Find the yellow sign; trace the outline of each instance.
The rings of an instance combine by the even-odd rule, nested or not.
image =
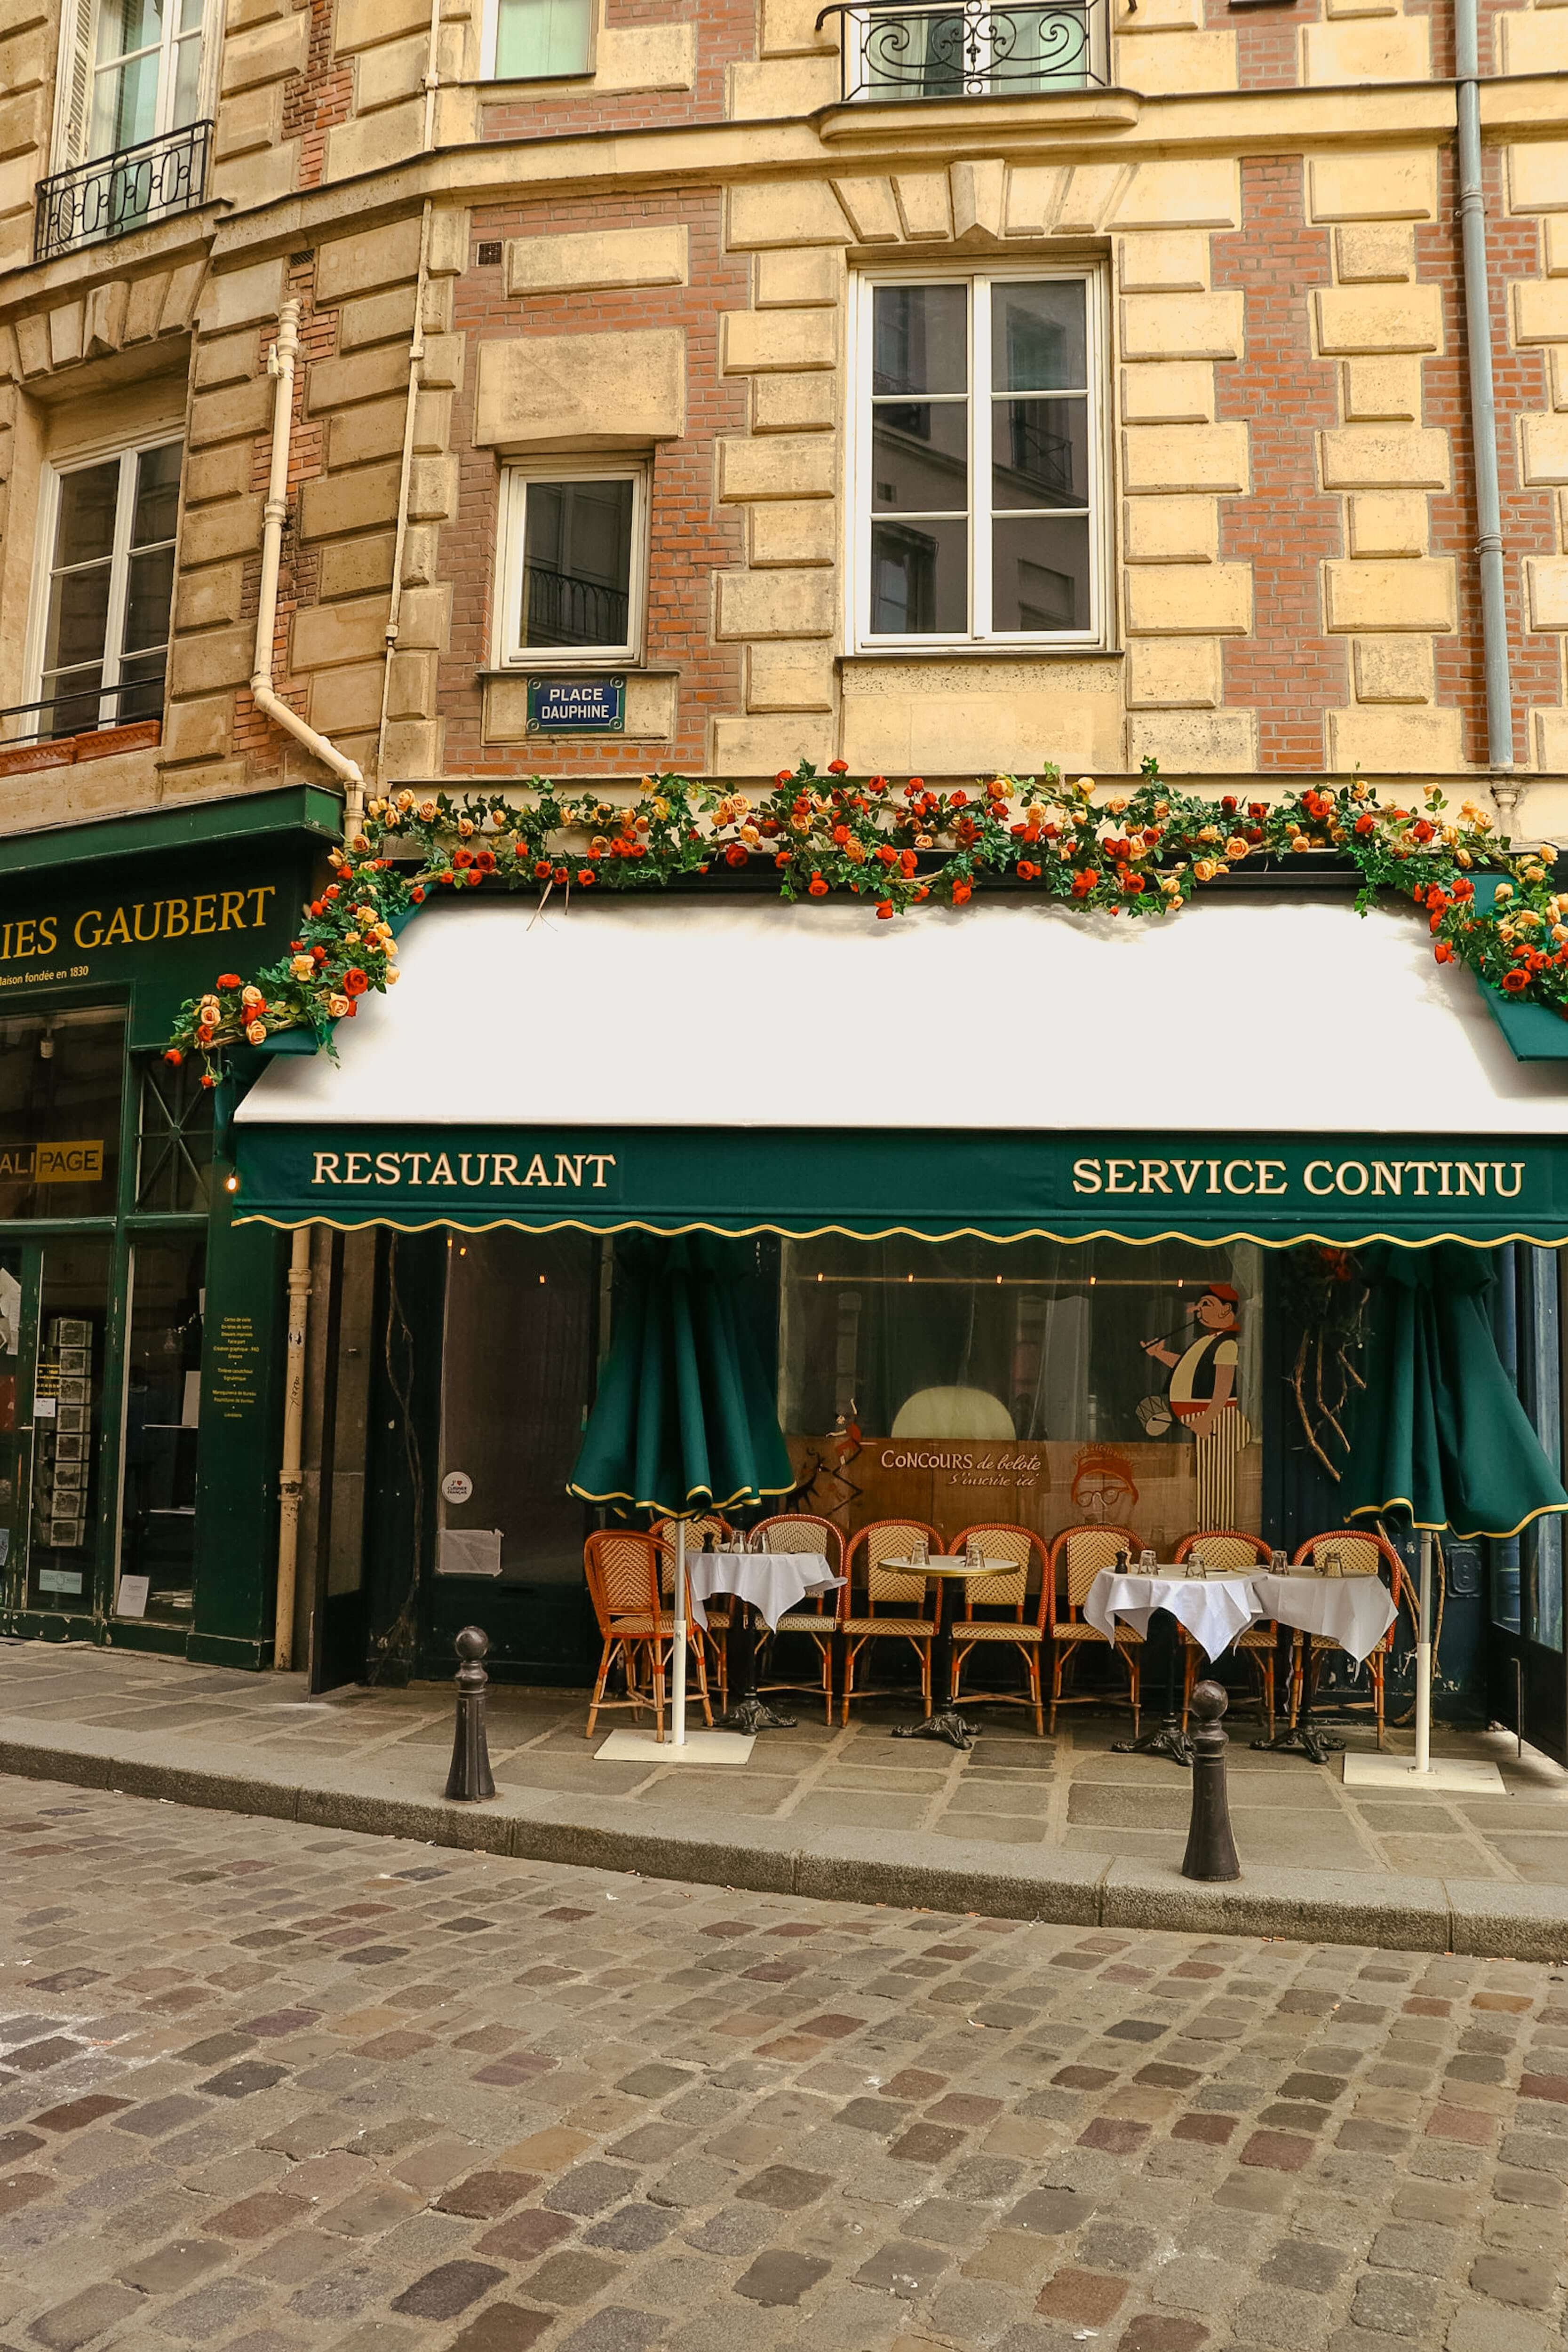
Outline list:
[[[72,1141],[53,1141],[11,1148],[0,1147],[0,1179],[30,1181],[37,1185],[100,1181],[104,1173],[104,1146],[101,1139]]]

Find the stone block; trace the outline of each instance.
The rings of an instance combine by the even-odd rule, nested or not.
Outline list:
[[[342,302],[338,314],[338,351],[344,355],[377,344],[399,341],[406,348],[414,328],[416,289],[411,284]]]
[[[388,782],[407,778],[425,779],[440,772],[443,763],[440,747],[442,731],[439,720],[392,722],[387,729],[385,774]],[[356,739],[349,738],[343,746],[364,765],[374,751],[374,743],[368,740],[356,747]]]
[[[368,49],[357,59],[354,70],[355,110],[363,116],[416,99],[423,102],[423,85],[428,59],[428,33],[422,32]]]
[[[378,660],[320,671],[310,678],[308,706],[310,723],[330,735],[378,729],[384,663]],[[422,709],[406,715],[423,716]]]
[[[129,307],[130,284],[122,279],[110,279],[91,289],[87,295],[84,325],[84,348],[87,357],[115,352],[122,346]]]
[[[1052,229],[1062,236],[1097,236],[1118,194],[1122,191],[1137,167],[1118,162],[1073,164],[1059,187]],[[1017,225],[1022,226],[1022,189],[1016,190],[1021,203]],[[1023,181],[1022,172],[1016,178]]]
[[[189,509],[184,517],[180,533],[179,555],[182,568],[220,562],[230,557],[254,555],[259,549],[262,532],[262,499],[258,494],[231,498]]]
[[[1348,502],[1348,551],[1357,559],[1394,559],[1420,556],[1426,552],[1429,534],[1429,509],[1427,499],[1418,491],[1370,491],[1351,497]]]
[[[214,154],[222,163],[279,143],[281,139],[283,89],[279,82],[234,93],[226,99],[217,117],[214,138]]]
[[[330,181],[355,178],[386,169],[420,152],[423,137],[425,103],[421,97],[355,118],[330,129],[327,135],[327,176]]]
[[[760,375],[752,380],[752,422],[753,434],[829,428],[836,424],[838,401],[838,379],[826,373],[792,375]]]
[[[682,223],[509,239],[505,246],[507,289],[513,296],[644,286],[685,285],[688,281],[688,230]]]
[[[462,386],[467,337],[461,331],[426,334],[420,371],[420,383],[427,389],[457,390]]]
[[[1568,216],[1562,215],[1546,215],[1542,224],[1543,265],[1548,277],[1568,276]]]
[[[1568,281],[1555,280],[1518,280],[1513,285],[1515,340],[1521,345],[1568,341]]]
[[[1436,150],[1352,150],[1315,155],[1308,166],[1311,218],[1319,222],[1432,219],[1437,207]]]
[[[1334,232],[1338,276],[1342,283],[1404,282],[1415,278],[1414,232],[1406,223],[1382,222],[1342,225]]]
[[[162,758],[163,765],[224,757],[230,748],[234,707],[232,693],[169,703],[163,722]]]
[[[1131,493],[1192,491],[1239,494],[1247,490],[1248,479],[1248,430],[1243,422],[1226,422],[1206,425],[1130,426],[1123,430],[1123,487]]]
[[[1521,419],[1524,479],[1531,485],[1568,486],[1568,418],[1559,415],[1527,415]]]
[[[83,357],[86,326],[85,298],[56,304],[47,313],[47,324],[50,366],[54,370],[73,364]]]
[[[228,0],[224,15],[227,29],[233,32],[289,14],[293,0]]]
[[[649,442],[678,437],[684,432],[686,411],[686,348],[683,330],[667,328],[486,341],[479,347],[473,437],[477,446],[519,449],[595,449],[645,446]]]
[[[404,650],[418,648],[444,650],[449,641],[452,583],[442,582],[421,587],[405,589],[400,609],[399,647]]]
[[[934,673],[910,665],[879,681],[878,691],[852,691],[853,679],[846,677],[841,713],[842,753],[855,772],[973,777],[978,772],[1037,775],[1047,760],[1057,760],[1070,770],[1118,771],[1122,764],[1121,699],[1116,694],[1076,690],[1057,683],[1056,665],[1043,661],[1020,665],[1005,690],[981,690],[964,684],[962,666],[934,666]]]
[[[310,20],[308,12],[298,12],[238,31],[229,30],[223,47],[222,91],[224,98],[268,83],[279,82],[303,72],[307,64]]]
[[[832,709],[834,698],[834,670],[831,648],[820,643],[779,642],[752,646],[747,648],[746,684],[747,709],[754,711]]]
[[[948,167],[949,190],[955,243],[988,247],[999,243],[1005,235],[1007,167],[999,157],[957,162]]]
[[[1557,348],[1547,352],[1552,409],[1561,412],[1568,409],[1568,349]]]
[[[319,590],[323,600],[338,599],[379,590],[384,594],[391,582],[394,543],[391,532],[386,532],[331,542],[321,549],[319,560]]]
[[[1507,150],[1510,209],[1521,213],[1549,213],[1568,211],[1568,141],[1520,141]]]
[[[837,486],[835,439],[821,435],[775,435],[746,439],[728,438],[720,441],[719,497],[722,499],[832,499]]]
[[[784,249],[758,253],[753,263],[753,299],[757,310],[819,306],[837,307],[844,293],[845,275],[841,257],[831,248],[815,247],[794,252]]]
[[[1425,635],[1367,636],[1355,639],[1352,649],[1354,691],[1361,704],[1430,704],[1435,698],[1435,664],[1432,640]]]
[[[1142,162],[1131,173],[1121,175],[1109,198],[1106,226],[1118,230],[1138,227],[1181,228],[1224,228],[1238,226],[1241,218],[1239,164],[1232,158],[1184,157]]]
[[[198,325],[202,335],[218,335],[241,327],[274,327],[285,291],[285,266],[281,259],[225,271],[215,271],[205,282],[198,310]]]
[[[309,542],[387,524],[395,520],[401,469],[399,462],[363,467],[341,476],[319,478],[301,484],[300,494],[300,535]]]
[[[430,217],[426,253],[427,275],[437,278],[460,275],[468,268],[471,240],[469,214],[467,209],[447,205],[435,207]]]
[[[1142,363],[1121,372],[1121,405],[1122,420],[1129,425],[1194,424],[1213,420],[1215,403],[1214,366],[1202,362],[1169,362],[1162,363]]]
[[[1174,496],[1166,498],[1129,499],[1123,502],[1123,551],[1126,562],[1212,562],[1217,560],[1217,505],[1214,499],[1197,496]]]
[[[1239,291],[1204,294],[1128,295],[1121,301],[1121,354],[1124,361],[1233,360],[1240,356],[1244,340],[1244,297]]]
[[[1214,563],[1200,567],[1185,564],[1131,567],[1125,576],[1124,593],[1127,628],[1131,635],[1246,635],[1252,626],[1252,572],[1248,563]]]
[[[1319,348],[1325,356],[1440,352],[1443,345],[1440,289],[1434,283],[1392,289],[1380,286],[1316,289],[1313,295]]]
[[[169,650],[168,693],[171,701],[234,688],[249,680],[254,652],[255,630],[244,625],[174,637]]]
[[[1343,773],[1358,768],[1365,774],[1451,774],[1464,767],[1460,715],[1457,709],[1356,709],[1329,712],[1329,766]]]
[[[1218,709],[1223,699],[1222,646],[1219,639],[1174,638],[1135,638],[1128,647],[1126,692],[1129,708],[1186,708]]]
[[[897,244],[902,239],[902,222],[890,179],[881,176],[835,181],[835,192],[858,242],[863,245]]]
[[[1321,432],[1320,438],[1321,478],[1325,489],[1399,488],[1443,488],[1448,482],[1447,435],[1436,429],[1375,425],[1358,425]]]
[[[677,90],[691,89],[695,80],[696,29],[690,22],[635,23],[602,26],[597,43],[595,86],[599,94],[623,90]]]
[[[1453,562],[1448,559],[1423,558],[1394,562],[1330,561],[1324,565],[1326,629],[1331,633],[1378,633],[1398,631],[1449,632],[1456,626],[1456,592]]]
[[[835,634],[837,619],[834,578],[823,571],[778,569],[761,572],[721,572],[717,576],[717,615],[715,634],[721,638],[799,638],[829,637]]]
[[[1427,81],[1431,74],[1431,39],[1428,21],[1410,17],[1395,16],[1302,26],[1303,79],[1308,86],[1337,86]]]
[[[334,665],[379,659],[384,647],[386,604],[382,597],[299,608],[293,615],[290,670],[295,673]]]
[[[182,632],[237,624],[241,616],[243,567],[238,562],[206,566],[201,570],[182,570],[177,575],[174,611],[174,627]],[[186,517],[186,531],[195,518]]]
[[[423,32],[427,37],[430,16],[429,0],[336,0],[334,47],[338,57],[349,56],[361,49]]]
[[[791,373],[835,367],[837,355],[837,321],[835,314],[818,310],[752,311],[732,310],[721,314],[721,366],[725,373]]]
[[[1138,40],[1129,47],[1117,49],[1121,78],[1142,95],[1152,98],[1235,89],[1237,85],[1237,39],[1234,31],[1223,28],[1208,30],[1173,30],[1155,39]]]
[[[728,193],[727,244],[731,250],[752,250],[777,247],[847,244],[853,240],[849,225],[828,183],[801,178],[782,183],[776,181],[731,186]]]
[[[1531,626],[1542,631],[1568,631],[1568,559],[1531,558],[1526,563]]]
[[[306,403],[308,413],[313,416],[353,404],[384,399],[405,389],[408,372],[407,348],[384,344],[341,358],[318,360],[307,365]]]
[[[459,480],[459,462],[455,453],[442,456],[416,455],[410,469],[407,512],[410,522],[433,522],[449,520],[457,511]]]
[[[816,0],[763,0],[760,52],[766,57],[819,52],[837,47],[837,33],[831,23],[818,30],[816,22],[818,12]]]
[[[1119,38],[1132,40],[1139,35],[1198,30],[1202,26],[1203,10],[1199,0],[1141,0],[1135,13],[1126,14],[1116,28]]]
[[[253,447],[247,443],[237,442],[186,454],[184,489],[186,512],[205,500],[242,497],[249,487],[256,460]]]
[[[1497,20],[1501,38],[1501,74],[1510,77],[1544,76],[1568,73],[1568,16],[1560,6],[1504,14]]]
[[[1187,775],[1198,778],[1213,774],[1241,774],[1257,769],[1256,715],[1248,711],[1134,711],[1129,720],[1129,763],[1135,766],[1147,757],[1156,758],[1166,778]]]
[[[401,457],[406,416],[406,399],[395,396],[385,400],[359,404],[329,417],[327,443],[329,470],[333,471],[394,455]]]
[[[224,441],[256,436],[269,426],[273,400],[273,387],[270,378],[261,376],[248,383],[195,394],[191,402],[187,439],[194,449]]]
[[[1342,408],[1348,423],[1415,422],[1422,413],[1422,379],[1420,360],[1391,357],[1363,357],[1342,362]]]
[[[258,377],[260,365],[260,347],[257,331],[247,328],[230,334],[203,339],[195,344],[192,368],[192,382],[196,389],[202,391],[231,383],[252,381]]]
[[[421,226],[417,215],[322,244],[317,254],[317,302],[324,308],[348,297],[416,278]]]
[[[236,211],[254,209],[290,194],[295,188],[300,142],[291,141],[214,165],[213,194]]]
[[[772,718],[715,719],[711,723],[710,772],[729,778],[772,777],[781,768],[794,769],[801,760],[810,761],[821,772],[837,752],[830,719],[823,715],[781,715]]]
[[[839,550],[838,513],[831,500],[818,499],[808,501],[783,500],[755,504],[750,514],[749,561],[752,568],[795,564],[831,564],[837,561]]]
[[[896,174],[891,184],[906,238],[911,242],[942,241],[952,236],[952,218],[949,184],[945,173],[934,172]]]
[[[1118,281],[1122,293],[1162,293],[1202,291],[1208,287],[1209,239],[1201,233],[1190,231],[1157,231],[1120,237],[1117,244]]]
[[[1006,228],[1009,236],[1042,236],[1052,233],[1067,193],[1070,171],[1064,165],[1015,165],[1008,179]],[[950,226],[942,234],[951,236]]]

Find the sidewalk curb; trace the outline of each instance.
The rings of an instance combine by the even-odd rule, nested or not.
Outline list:
[[[1015,1846],[826,1829],[803,1845],[788,1822],[748,1822],[716,1835],[671,1807],[640,1804],[631,1823],[623,1800],[501,1792],[494,1803],[476,1806],[395,1795],[370,1780],[327,1786],[301,1779],[204,1767],[128,1751],[138,1735],[71,1746],[0,1734],[0,1773],[147,1799],[542,1862],[761,1892],[1087,1927],[1264,1937],[1544,1961],[1568,1957],[1568,1892],[1502,1882],[1279,1869],[1256,1870],[1228,1885],[1188,1882],[1172,1869],[1058,1849],[1045,1873],[1025,1866]]]

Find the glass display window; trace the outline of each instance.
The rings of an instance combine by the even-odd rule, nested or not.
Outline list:
[[[116,1207],[124,1066],[124,1013],[118,1007],[91,1007],[0,1019],[0,1218],[78,1218],[112,1214]]]

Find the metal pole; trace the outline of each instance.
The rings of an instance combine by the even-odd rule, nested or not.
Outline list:
[[[684,1519],[678,1519],[676,1545],[675,1632],[671,1709],[672,1738],[674,1745],[686,1745],[687,1611],[688,1607],[686,1564],[686,1525]]]
[[[1224,1687],[1210,1679],[1200,1682],[1193,1692],[1190,1715],[1196,1727],[1191,1737],[1192,1760],[1192,1801],[1188,1840],[1181,1872],[1188,1879],[1209,1882],[1233,1882],[1242,1875],[1229,1815],[1226,1779],[1227,1737],[1221,1722],[1228,1702]]]
[[[1514,748],[1501,520],[1479,116],[1478,0],[1456,0],[1455,18],[1459,197],[1466,340],[1475,468],[1483,659],[1488,718],[1487,757],[1493,769],[1513,770]]]
[[[488,1636],[480,1628],[470,1626],[460,1631],[454,1645],[460,1663],[456,1680],[458,1693],[452,1759],[444,1793],[448,1801],[480,1801],[494,1798],[496,1791],[489,1757],[486,1721],[488,1675],[482,1662],[489,1649]]]
[[[1431,1635],[1433,1604],[1432,1587],[1432,1531],[1422,1529],[1419,1536],[1419,1625],[1416,1650],[1415,1729],[1415,1773],[1430,1772],[1431,1696],[1433,1664]]]

